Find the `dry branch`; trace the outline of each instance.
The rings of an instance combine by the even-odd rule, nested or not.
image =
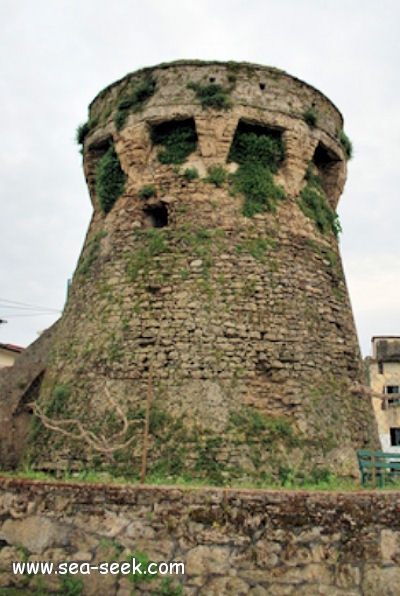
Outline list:
[[[41,421],[46,428],[78,441],[83,440],[95,450],[106,455],[110,455],[116,451],[127,447],[132,443],[135,438],[134,436],[122,442],[126,436],[130,427],[139,424],[143,424],[143,420],[138,420],[128,421],[127,417],[117,401],[111,395],[106,382],[104,389],[108,402],[121,420],[122,427],[121,430],[110,437],[106,437],[103,433],[98,435],[84,427],[80,420],[76,418],[62,419],[57,419],[49,418],[43,411],[38,404],[31,404],[35,414]],[[69,430],[70,426],[74,426],[78,432]]]

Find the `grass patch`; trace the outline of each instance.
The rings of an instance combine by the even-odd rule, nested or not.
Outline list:
[[[117,130],[121,130],[126,123],[130,112],[138,112],[142,110],[145,103],[154,93],[156,88],[156,82],[150,75],[146,75],[143,79],[137,82],[128,96],[119,101],[116,113],[114,117],[114,122]]]
[[[301,198],[297,201],[304,214],[315,222],[318,229],[322,234],[332,232],[337,236],[342,231],[337,213],[331,207],[328,202],[319,177],[313,173],[309,169],[306,175],[307,183],[300,193]]]
[[[187,87],[194,91],[197,98],[200,102],[203,109],[210,108],[217,110],[226,110],[232,107],[232,103],[229,97],[229,94],[232,88],[225,88],[221,85],[216,83],[212,83],[205,85],[201,85],[200,83],[190,82]]]
[[[152,132],[152,141],[155,146],[162,146],[163,148],[158,151],[157,156],[160,163],[165,164],[172,164],[179,165],[184,163],[191,153],[195,151],[197,147],[197,135],[193,121],[173,121],[154,128]]]
[[[186,168],[182,174],[182,177],[188,182],[192,181],[199,178],[199,174],[197,169],[195,168]]]
[[[306,478],[298,478],[293,473],[293,469],[288,467],[289,471],[281,470],[279,483],[269,479],[257,481],[229,481],[229,488],[247,488],[251,489],[266,488],[282,488],[283,480],[285,488],[294,489],[303,488],[311,491],[315,490],[332,491],[341,490],[345,491],[364,490],[371,490],[371,488],[362,487],[360,482],[352,479],[338,477],[324,469],[312,470]],[[107,473],[95,472],[88,472],[73,476],[67,473],[61,479],[51,475],[33,471],[29,472],[6,472],[0,471],[1,475],[10,478],[21,478],[33,480],[37,479],[55,482],[78,482],[99,483],[106,482],[112,484],[141,484],[138,478],[118,476]],[[201,487],[218,486],[218,483],[211,482],[206,478],[193,478],[189,473],[176,476],[148,473],[146,485],[184,486],[189,488],[194,487]],[[400,483],[387,484],[383,487],[371,487],[375,490],[399,490]],[[226,485],[226,480],[221,485]]]
[[[123,192],[126,180],[126,176],[121,168],[118,156],[112,144],[107,151],[99,161],[96,166],[95,175],[95,191],[101,208],[104,213],[108,213],[112,208],[118,198]]]
[[[139,198],[143,199],[147,199],[152,197],[156,195],[156,190],[154,186],[152,185],[145,185],[139,189],[138,194]]]
[[[220,165],[214,165],[209,167],[207,171],[208,175],[205,180],[213,184],[218,188],[221,188],[227,179],[227,173],[225,169]]]

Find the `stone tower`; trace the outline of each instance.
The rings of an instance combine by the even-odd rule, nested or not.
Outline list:
[[[277,69],[244,63],[182,61],[133,72],[102,91],[90,105],[89,120],[79,131],[85,174],[93,207],[93,215],[37,399],[43,419],[34,418],[26,453],[37,468],[107,468],[138,473],[143,452],[146,411],[149,415],[147,446],[148,473],[168,477],[202,477],[218,483],[242,479],[285,479],[298,473],[315,474],[324,467],[341,473],[341,463],[358,449],[377,440],[370,402],[351,388],[364,380],[357,339],[337,243],[338,224],[335,209],[346,179],[346,161],[352,148],[343,130],[342,115],[318,90]],[[93,437],[104,437],[104,444],[122,444],[111,456],[93,448]]]

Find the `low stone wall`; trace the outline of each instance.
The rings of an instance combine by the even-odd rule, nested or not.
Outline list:
[[[400,581],[400,493],[392,491],[361,491],[348,493],[139,486],[31,481],[0,477],[0,594],[15,594],[15,586],[22,593],[34,593],[33,587],[39,584],[41,593],[127,596],[131,594],[236,595],[245,594],[260,595],[357,595],[397,594]],[[11,562],[21,560],[58,562],[73,561],[94,565],[101,561],[122,561],[139,552],[146,553],[150,560],[184,562],[186,574],[159,578],[133,586],[128,576],[104,575],[94,571],[89,575],[73,575],[61,589],[62,575],[16,576],[11,573]],[[82,593],[76,586],[79,579],[83,581]]]

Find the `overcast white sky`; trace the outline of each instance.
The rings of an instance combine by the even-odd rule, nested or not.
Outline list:
[[[344,266],[363,354],[369,355],[372,335],[400,334],[400,288],[398,234],[400,218],[400,108],[399,104],[400,78],[400,2],[393,0],[239,0],[112,0],[0,0],[0,122],[2,141],[0,148],[0,316],[9,322],[0,326],[0,342],[27,345],[58,317],[56,313],[44,315],[14,307],[16,302],[62,311],[68,278],[72,276],[85,236],[91,212],[78,149],[74,139],[77,125],[87,120],[87,105],[104,86],[141,67],[183,58],[247,61],[275,66],[317,87],[335,103],[345,117],[345,130],[354,144],[354,159],[349,163],[348,180],[338,209],[343,229],[340,241]]]

